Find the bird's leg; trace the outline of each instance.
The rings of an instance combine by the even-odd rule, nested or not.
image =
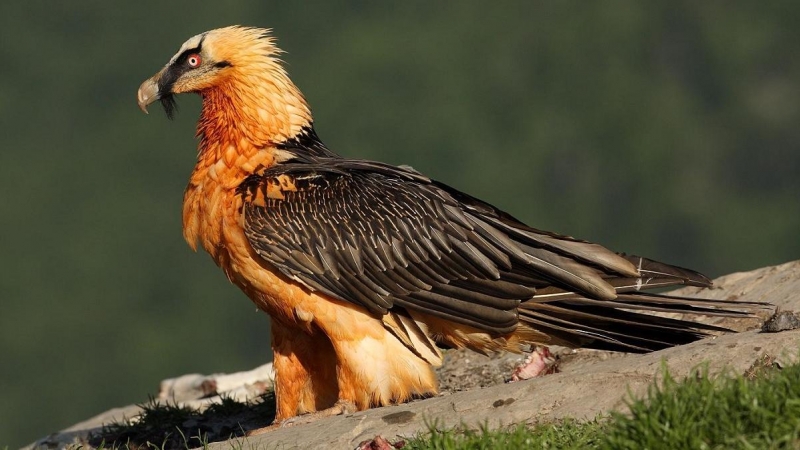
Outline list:
[[[299,414],[316,411],[331,407],[339,397],[336,372],[336,360],[332,345],[326,336],[317,330],[312,334],[286,327],[279,322],[272,320],[272,340],[274,356],[276,409],[276,424]]]
[[[348,401],[356,405],[359,410],[405,402],[416,396],[424,397],[437,394],[437,381],[433,371],[428,363],[411,352],[391,335],[386,332],[384,341],[378,344],[375,340],[367,339],[360,341],[338,341],[334,343],[339,361],[337,374],[338,380],[340,401]],[[366,361],[373,370],[367,371],[362,368]],[[381,347],[388,350],[380,351]]]
[[[330,337],[337,359],[338,399],[353,403],[360,410],[372,407],[404,402],[416,396],[434,395],[437,391],[437,383],[435,375],[429,363],[416,354],[385,328],[382,322],[354,308],[342,308],[337,311],[337,321],[320,322],[319,326]]]

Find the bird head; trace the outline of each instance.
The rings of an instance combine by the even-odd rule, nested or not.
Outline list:
[[[233,26],[205,32],[188,39],[162,69],[141,84],[137,97],[140,108],[147,114],[147,105],[159,100],[168,116],[172,117],[176,108],[175,94],[196,93],[203,97],[203,109],[200,132],[212,132],[201,127],[211,125],[226,127],[229,133],[243,136],[254,142],[279,142],[294,136],[311,123],[311,113],[301,93],[290,80],[279,58],[282,52],[276,45],[268,29]]]
[[[230,69],[233,65],[231,60],[238,55],[230,44],[246,42],[242,39],[230,39],[236,35],[254,35],[258,37],[260,30],[237,27],[229,27],[210,31],[194,36],[185,42],[178,51],[161,70],[142,84],[138,91],[138,103],[143,112],[147,113],[147,106],[159,99],[168,116],[172,117],[176,104],[173,95],[188,92],[201,92],[219,83],[230,74]],[[270,43],[266,43],[269,49],[275,48]]]

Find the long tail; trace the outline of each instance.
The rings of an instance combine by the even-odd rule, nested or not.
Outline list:
[[[551,286],[540,290],[531,300],[522,303],[519,308],[520,320],[535,329],[552,336],[559,345],[629,352],[648,352],[692,342],[707,336],[711,333],[731,331],[725,328],[693,321],[657,316],[648,313],[673,313],[744,318],[753,316],[755,311],[769,309],[772,305],[764,303],[702,299],[647,292],[642,290],[684,285],[710,287],[712,282],[700,273],[639,257],[621,255],[639,269],[640,277],[611,277],[605,280],[615,288],[617,295],[614,300],[598,300]]]

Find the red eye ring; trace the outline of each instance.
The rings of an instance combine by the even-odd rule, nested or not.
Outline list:
[[[202,61],[202,60],[199,54],[192,54],[190,55],[189,55],[186,61],[187,61],[188,66],[192,68],[196,68],[200,66]]]

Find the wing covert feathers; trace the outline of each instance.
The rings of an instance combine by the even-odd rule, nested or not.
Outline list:
[[[653,311],[746,316],[746,311],[763,305],[676,297],[647,293],[642,290],[680,285],[710,286],[710,280],[697,272],[634,256],[615,253],[595,244],[530,228],[494,207],[408,169],[373,162],[321,157],[306,161],[282,163],[250,177],[238,189],[242,197],[245,232],[254,251],[288,277],[315,291],[357,304],[383,320],[386,327],[424,359],[434,365],[441,362],[441,356],[421,321],[410,319],[418,312],[500,337],[523,327],[532,336],[542,332],[561,344],[628,351],[647,351],[692,341],[719,328],[688,321],[658,317],[641,312]]]

